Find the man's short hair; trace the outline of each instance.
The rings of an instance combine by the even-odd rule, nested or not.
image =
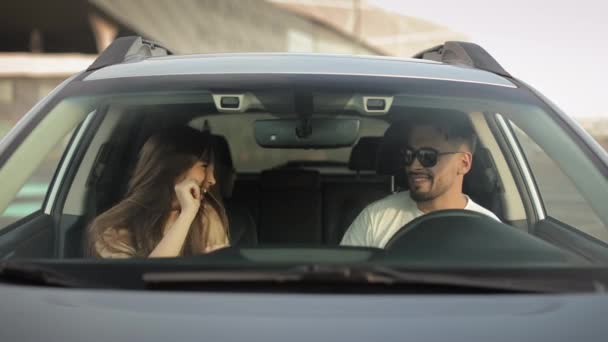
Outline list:
[[[443,109],[428,109],[426,108],[417,110],[408,115],[406,120],[407,124],[407,135],[409,136],[411,131],[418,126],[430,126],[434,127],[443,134],[446,140],[451,143],[458,144],[464,144],[469,148],[471,153],[475,151],[477,143],[477,138],[470,120],[466,114],[460,111]]]

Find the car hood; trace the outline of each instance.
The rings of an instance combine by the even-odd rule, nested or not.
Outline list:
[[[472,341],[479,340],[506,341],[601,341],[608,333],[608,326],[604,322],[608,314],[608,297],[596,294],[577,295],[395,295],[227,293],[123,291],[119,290],[89,290],[0,285],[2,328],[0,332],[0,340],[29,341],[115,341],[126,340],[171,341],[203,340],[216,341],[350,341],[403,341],[405,337],[418,341]]]

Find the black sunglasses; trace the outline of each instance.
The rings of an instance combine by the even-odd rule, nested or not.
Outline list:
[[[428,168],[435,166],[437,164],[439,156],[450,154],[465,153],[460,151],[446,152],[440,152],[433,148],[427,147],[423,147],[416,150],[410,147],[405,147],[400,150],[406,166],[411,166],[416,158],[423,167]]]

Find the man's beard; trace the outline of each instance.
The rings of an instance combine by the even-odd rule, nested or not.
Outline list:
[[[410,198],[416,202],[425,202],[430,201],[437,197],[437,196],[430,191],[428,192],[422,192],[415,190],[410,190]]]
[[[410,188],[410,198],[416,202],[425,202],[430,201],[439,196],[431,190],[432,191],[426,191],[426,192],[415,190],[411,190]]]
[[[432,174],[428,172],[417,172],[413,173],[408,173],[408,179],[409,191],[411,199],[417,202],[424,202],[432,200],[438,196],[433,190],[434,184],[434,178]],[[415,184],[411,179],[412,175],[417,175],[415,174],[422,175],[428,177],[428,191],[417,190]]]

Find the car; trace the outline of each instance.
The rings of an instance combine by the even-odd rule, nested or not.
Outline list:
[[[406,59],[372,56],[266,53],[190,55],[176,56],[159,44],[135,36],[116,39],[86,70],[67,79],[26,114],[0,143],[0,212],[5,212],[0,229],[1,340],[210,340],[300,341],[319,340],[354,341],[387,340],[600,341],[608,339],[608,327],[602,322],[608,311],[608,228],[608,155],[580,126],[532,87],[511,75],[482,47],[468,42],[447,42]],[[94,219],[123,199],[141,147],[151,134],[169,131],[185,125],[213,136],[216,182],[211,193],[225,203],[230,232],[230,247],[186,257],[105,259],[87,256],[87,229]],[[400,125],[414,114],[432,116],[441,111],[466,114],[478,138],[471,169],[464,179],[463,192],[498,217],[500,222],[461,210],[436,211],[413,220],[401,229],[385,248],[340,245],[341,238],[362,209],[381,198],[408,188],[400,153],[405,132]],[[42,195],[28,212],[10,218],[34,184]]]

